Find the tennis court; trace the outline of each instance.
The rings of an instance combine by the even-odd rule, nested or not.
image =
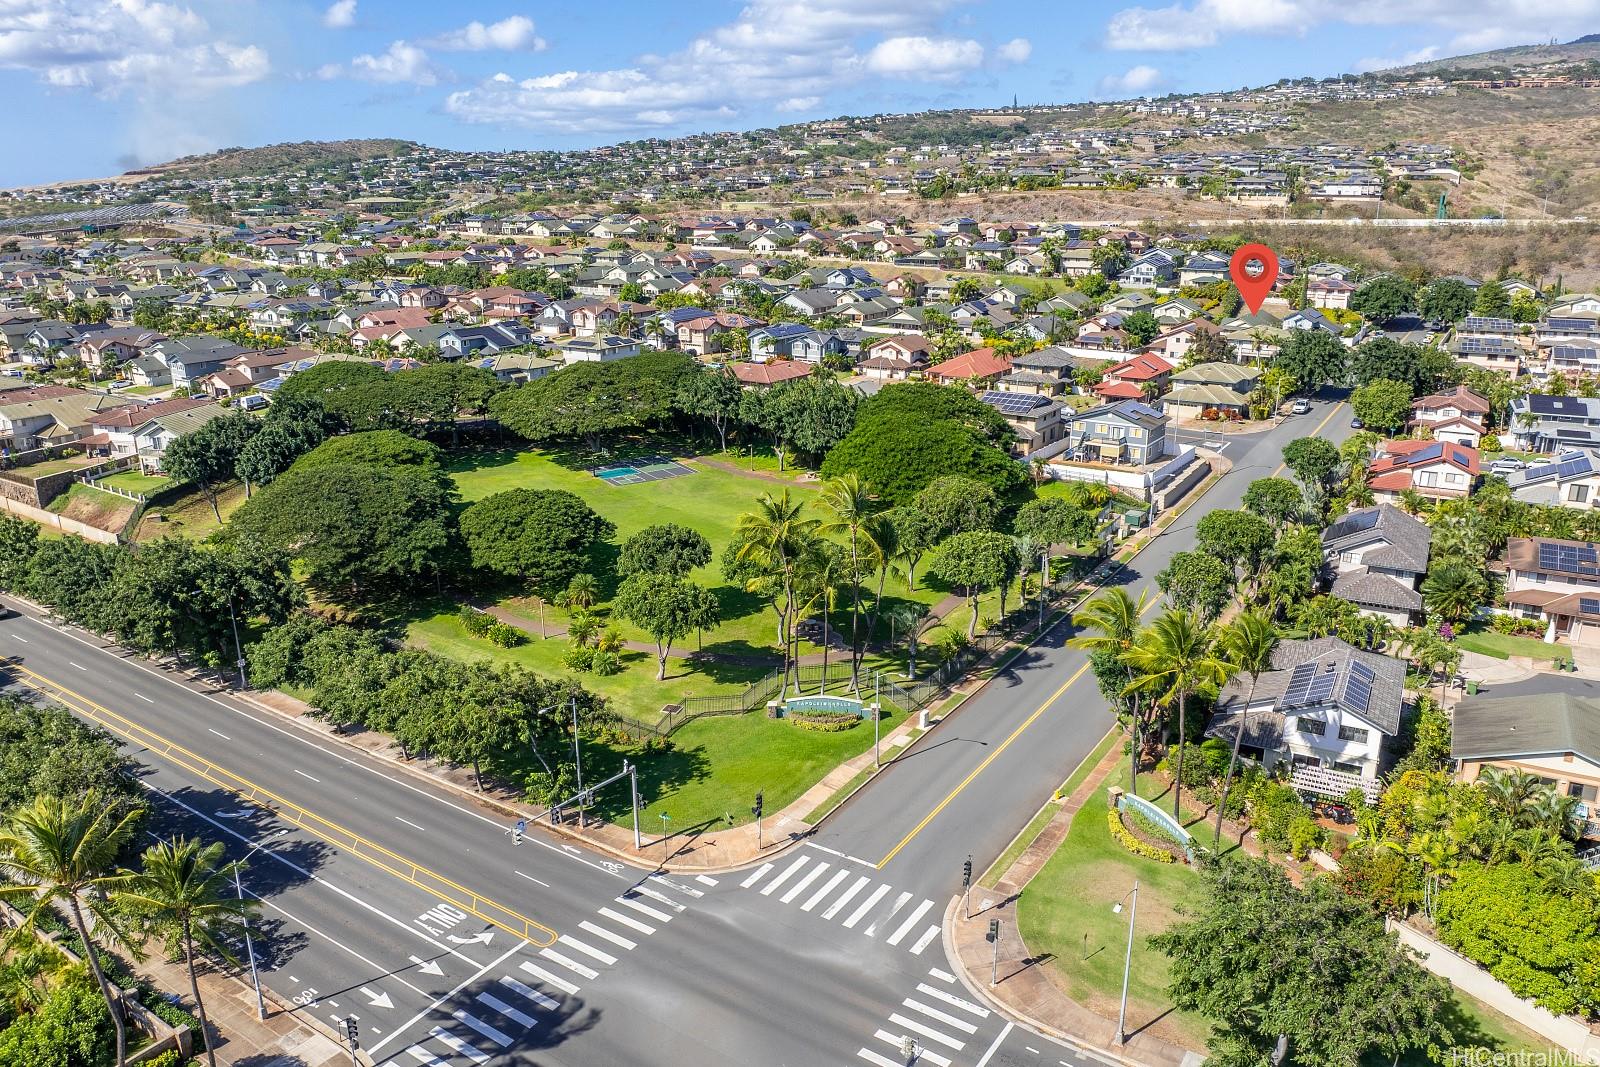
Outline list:
[[[594,475],[610,485],[628,485],[674,478],[695,473],[694,469],[665,457],[655,456],[632,459],[612,465],[606,465],[591,469]]]

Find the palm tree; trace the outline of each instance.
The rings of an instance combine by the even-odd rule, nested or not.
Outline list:
[[[84,948],[86,960],[104,998],[115,1029],[116,1067],[123,1067],[126,1059],[126,1030],[121,1005],[105,975],[85,913],[94,919],[95,932],[137,956],[136,945],[123,931],[108,904],[109,892],[123,885],[126,876],[112,871],[117,856],[135,831],[141,812],[117,813],[92,791],[76,801],[41,795],[11,814],[0,833],[0,899],[27,901],[23,921],[11,934],[11,941],[32,930],[43,916],[63,904],[69,913]]]
[[[1136,602],[1122,587],[1103,589],[1088,601],[1072,618],[1073,625],[1081,631],[1098,631],[1092,634],[1081,633],[1068,641],[1069,645],[1092,654],[1103,651],[1112,653],[1124,666],[1130,691],[1134,682],[1133,669],[1126,659],[1139,631],[1140,620],[1147,609],[1147,592],[1142,592]],[[1131,742],[1130,771],[1130,787],[1137,795],[1137,777],[1142,745],[1142,725],[1139,693],[1132,692],[1133,706],[1130,725]]]
[[[888,617],[892,627],[904,630],[908,640],[907,678],[914,678],[918,635],[930,612],[928,606],[919,602],[903,601],[889,611]]]
[[[1237,719],[1230,754],[1219,799],[1213,846],[1214,851],[1219,847],[1225,809],[1251,706],[1260,675],[1271,669],[1273,655],[1279,640],[1277,631],[1269,616],[1259,612],[1247,612],[1221,631],[1219,642],[1223,656],[1232,670],[1248,674],[1250,682],[1246,697]]]
[[[828,517],[818,526],[818,532],[826,536],[836,535],[847,536],[851,606],[851,683],[853,692],[858,689],[859,664],[862,654],[859,626],[861,600],[863,541],[869,539],[874,528],[872,521],[876,508],[876,498],[854,472],[826,482],[819,497],[819,504]]]
[[[236,964],[227,942],[242,937],[255,904],[229,891],[235,866],[223,863],[224,847],[219,841],[205,846],[197,839],[179,838],[158,842],[143,853],[140,872],[126,872],[126,884],[114,892],[113,896],[146,920],[152,930],[174,936],[182,947],[211,1067],[216,1063],[207,1012],[197,981],[196,946]]]
[[[1139,675],[1129,689],[1154,693],[1158,704],[1169,707],[1176,703],[1178,711],[1178,757],[1175,769],[1173,804],[1174,817],[1181,820],[1181,797],[1184,751],[1186,743],[1186,709],[1188,696],[1204,686],[1221,684],[1227,675],[1228,665],[1218,656],[1214,632],[1194,614],[1177,609],[1169,609],[1144,631],[1124,657]]]
[[[1487,583],[1479,566],[1460,560],[1451,560],[1431,568],[1420,589],[1430,613],[1439,615],[1448,622],[1457,623],[1470,617],[1484,601],[1487,591]]]
[[[600,585],[595,576],[587,573],[580,573],[573,576],[565,589],[557,598],[557,605],[571,611],[588,611],[600,598]]]
[[[777,497],[767,492],[756,500],[756,510],[741,514],[736,522],[737,558],[743,561],[753,561],[766,570],[765,577],[752,580],[748,585],[753,592],[766,580],[776,581],[780,596],[776,602],[784,674],[779,699],[786,697],[791,661],[790,633],[795,603],[795,571],[797,562],[815,533],[817,521],[804,517],[805,501],[792,499],[785,488]]]

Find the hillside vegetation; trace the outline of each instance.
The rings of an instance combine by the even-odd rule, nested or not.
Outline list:
[[[354,162],[405,153],[420,147],[417,142],[391,138],[290,142],[252,148],[230,147],[202,155],[188,156],[140,170],[141,174],[182,172],[196,177],[234,177],[270,174],[313,166]]]

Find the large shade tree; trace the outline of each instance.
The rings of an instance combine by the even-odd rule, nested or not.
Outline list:
[[[551,599],[592,564],[594,548],[614,534],[614,525],[594,511],[577,495],[565,490],[512,489],[486,497],[467,507],[460,517],[460,531],[475,568],[515,579],[544,600]]]

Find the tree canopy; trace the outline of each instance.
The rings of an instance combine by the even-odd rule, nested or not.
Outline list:
[[[1475,294],[1472,288],[1460,279],[1452,278],[1439,278],[1430,283],[1422,293],[1419,302],[1419,311],[1425,318],[1450,323],[1457,322],[1466,316],[1473,306]]]
[[[296,460],[291,469],[301,472],[329,466],[335,467],[354,464],[387,467],[413,467],[436,471],[442,462],[442,452],[437,446],[394,430],[375,430],[341,435],[329,438]]]
[[[1411,412],[1412,391],[1405,383],[1379,377],[1356,389],[1351,393],[1350,402],[1353,413],[1366,425],[1392,433],[1404,426]]]
[[[617,563],[617,573],[623,577],[640,572],[666,575],[679,578],[686,577],[693,569],[709,564],[711,556],[711,547],[707,539],[697,531],[681,525],[669,523],[648,526],[627,538],[622,544]]]
[[[1284,371],[1298,383],[1301,388],[1313,390],[1324,384],[1342,382],[1345,378],[1348,352],[1338,338],[1321,329],[1292,331],[1282,343],[1278,354],[1273,361],[1273,367]]]
[[[581,438],[591,450],[598,450],[605,435],[639,429],[671,416],[683,381],[696,371],[692,358],[680,352],[657,352],[609,362],[582,362],[516,388],[500,392],[490,401],[489,411],[501,424],[529,441],[540,442],[565,438]]]
[[[1350,298],[1349,307],[1370,321],[1380,323],[1415,311],[1417,306],[1415,285],[1401,276],[1392,274],[1381,274],[1363,283]]]
[[[513,489],[486,497],[467,507],[460,517],[460,530],[475,568],[517,579],[544,599],[550,599],[590,565],[593,547],[616,532],[613,524],[593,511],[579,496],[566,490]]]

